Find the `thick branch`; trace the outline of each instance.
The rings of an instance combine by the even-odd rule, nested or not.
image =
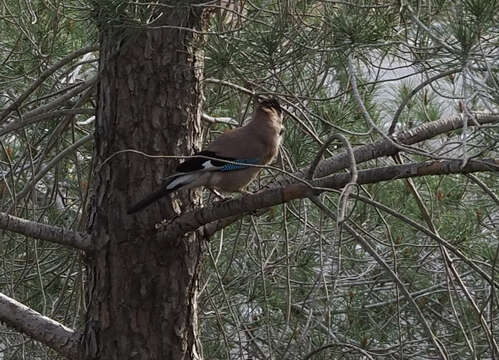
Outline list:
[[[9,326],[25,334],[51,348],[70,359],[76,359],[78,355],[77,349],[79,335],[73,330],[39,313],[9,297],[0,293],[0,320]]]
[[[463,119],[459,116],[448,118],[427,123],[405,132],[399,133],[396,137],[397,141],[405,145],[412,145],[447,132],[463,127]],[[353,150],[355,158],[357,164],[371,160],[380,157],[394,155],[400,150],[387,141],[382,139],[374,143],[357,147]],[[271,188],[275,190],[274,194],[276,202],[266,206],[262,206],[251,209],[246,209],[240,212],[231,214],[231,218],[235,221],[243,214],[247,212],[281,203],[278,199],[280,192],[291,184],[290,188],[296,188],[299,184],[293,184],[296,178],[304,178],[310,169],[308,167],[296,171],[292,176],[284,175],[271,185]],[[346,151],[333,156],[320,162],[315,171],[315,176],[319,178],[324,177],[348,167],[350,163],[349,157]],[[484,125],[492,123],[497,123],[499,120],[499,114],[488,114],[474,113],[475,119],[468,120],[468,126]],[[231,223],[225,215],[214,219],[215,220],[226,219],[216,226],[208,225],[209,229],[208,234],[210,234],[224,226],[228,225]],[[199,226],[210,223],[212,220],[205,222],[201,221],[192,224],[188,229],[195,229]]]
[[[405,132],[399,133],[396,137],[397,141],[405,145],[412,145],[450,131],[463,127],[463,120],[460,116],[456,116],[427,123]],[[355,158],[357,164],[371,160],[380,157],[394,155],[400,150],[391,143],[383,139],[374,143],[357,147],[353,151]],[[349,167],[350,162],[348,153],[345,151],[320,162],[315,172],[315,177],[324,177]],[[273,189],[279,189],[293,183],[298,178],[304,178],[309,171],[310,166],[299,170],[292,174],[292,176],[286,175],[279,177],[274,183],[269,186]],[[469,119],[467,125],[471,126],[493,124],[499,122],[499,114],[493,113],[474,113],[474,119]],[[242,213],[217,222],[217,224],[207,224],[204,230],[206,235],[208,236],[241,218],[244,213]]]
[[[395,136],[395,140],[404,145],[412,145],[431,138],[463,127],[463,119],[459,116],[449,118],[430,122],[410,130],[400,133]],[[386,140],[382,139],[373,143],[354,148],[355,159],[357,164],[381,157],[394,155],[400,150]],[[349,167],[350,161],[347,153],[343,152],[320,162],[315,172],[315,177],[323,177]],[[476,126],[477,123],[481,125],[499,122],[499,114],[486,114],[474,113],[475,119],[468,119],[468,127]],[[276,185],[276,187],[291,183],[293,180],[287,177],[283,177]],[[309,168],[304,168],[293,175],[304,178]]]
[[[295,183],[279,188],[262,191],[256,194],[249,195],[233,200],[215,203],[214,205],[183,214],[169,224],[165,233],[166,239],[173,239],[186,232],[192,231],[203,225],[225,218],[273,206],[296,199],[305,198],[329,189],[340,189],[350,181],[350,174],[342,173],[309,182],[311,186],[301,183]],[[494,160],[470,161],[463,167],[463,162],[459,160],[433,161],[392,166],[359,171],[357,184],[361,185],[397,179],[433,175],[462,174],[481,171],[499,171],[499,159]]]
[[[72,231],[49,225],[39,223],[20,218],[4,213],[0,212],[0,229],[11,231],[38,239],[58,243],[70,247],[89,251],[91,248],[91,240],[89,234]]]

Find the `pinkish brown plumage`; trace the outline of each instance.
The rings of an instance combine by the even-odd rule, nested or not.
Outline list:
[[[263,168],[250,165],[267,165],[277,156],[283,127],[282,123],[283,117],[282,110],[276,99],[270,99],[258,102],[253,112],[251,120],[245,126],[226,131],[207,146],[204,150],[197,154],[199,157],[189,159],[179,165],[176,173],[167,178],[161,189],[143,199],[128,209],[129,214],[139,211],[170,192],[204,186],[214,190],[220,190],[224,192],[241,192],[256,176]]]

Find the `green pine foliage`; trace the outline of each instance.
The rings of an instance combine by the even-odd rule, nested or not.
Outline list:
[[[455,359],[493,358],[493,348],[487,329],[498,339],[497,281],[497,203],[483,188],[498,193],[496,173],[480,173],[471,178],[461,175],[412,178],[412,184],[400,179],[355,187],[346,207],[347,224],[366,240],[397,276],[398,284],[345,228],[337,225],[339,192],[329,191],[317,197],[333,215],[332,219],[307,198],[274,207],[261,216],[247,216],[214,235],[206,247],[199,292],[201,340],[205,359],[340,359],[359,359],[363,351],[376,359],[403,358],[440,358],[415,309],[415,303],[435,336]],[[265,189],[283,174],[307,167],[316,157],[321,145],[334,133],[344,134],[352,146],[367,144],[383,138],[366,119],[352,90],[352,76],[356,78],[359,95],[377,128],[386,133],[400,105],[407,100],[397,120],[397,133],[450,116],[478,111],[497,112],[499,93],[497,74],[499,4],[496,0],[422,1],[258,1],[233,1],[231,9],[216,6],[211,24],[199,45],[205,52],[204,112],[211,116],[231,118],[241,124],[251,115],[253,95],[277,96],[287,111],[282,150],[273,170],[264,171],[249,190]],[[92,174],[92,145],[90,141],[64,157],[32,186],[33,179],[53,158],[93,130],[93,121],[88,121],[95,108],[95,93],[81,93],[49,111],[79,109],[77,114],[60,113],[0,135],[0,209],[7,212],[15,199],[15,216],[84,232]],[[118,1],[3,1],[0,25],[0,108],[6,108],[51,66],[75,50],[95,43],[98,28],[119,26],[125,38],[150,25],[160,9],[152,5]],[[79,253],[47,242],[26,240],[23,236],[1,232],[0,291],[69,326],[79,327],[86,307],[84,265]],[[399,160],[406,163],[435,159],[497,158],[497,128],[466,128],[417,144],[419,153],[403,152]],[[48,104],[96,74],[96,51],[92,57],[75,59],[49,75],[5,121],[6,125],[29,116],[29,112]],[[55,358],[54,354],[42,346],[2,327],[0,358]],[[234,125],[203,123],[206,143]],[[461,255],[446,251],[434,238],[409,223],[415,221],[452,245]],[[393,158],[381,158],[357,165],[361,169],[395,165]],[[328,158],[344,150],[342,143],[334,141],[322,156]],[[392,215],[355,195],[383,204],[399,216]],[[473,264],[496,281],[495,288],[469,264]],[[179,2],[170,2],[162,11],[174,11]],[[400,283],[408,289],[414,304],[404,295]],[[426,80],[428,84],[413,95],[413,90]],[[450,257],[456,273],[451,270],[446,252]],[[350,58],[355,73],[348,71]],[[457,72],[434,78],[453,69]]]

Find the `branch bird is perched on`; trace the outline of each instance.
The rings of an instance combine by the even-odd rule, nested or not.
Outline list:
[[[284,115],[277,99],[265,99],[257,103],[253,112],[252,118],[245,126],[227,131],[221,135],[200,152],[195,154],[200,157],[193,157],[178,165],[176,173],[167,178],[159,190],[151,194],[128,209],[128,215],[141,210],[167,194],[182,189],[188,189],[203,186],[213,190],[220,190],[224,192],[241,192],[256,176],[262,168],[250,165],[265,165],[270,163],[277,155],[283,128],[282,121]]]

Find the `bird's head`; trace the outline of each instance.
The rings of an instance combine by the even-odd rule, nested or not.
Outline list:
[[[272,129],[272,132],[276,132],[280,136],[282,136],[284,130],[283,121],[283,110],[280,105],[278,100],[275,98],[265,99],[267,98],[257,98],[255,109],[253,115],[253,121],[255,125],[260,126],[264,124],[266,128]]]
[[[282,123],[283,117],[283,111],[277,99],[275,98],[265,99],[263,98],[258,100],[256,110],[262,112],[275,122]]]
[[[267,111],[271,111],[276,112],[281,118],[283,112],[281,107],[277,99],[275,98],[271,98],[269,99],[263,99],[259,100],[258,106],[262,109]]]

